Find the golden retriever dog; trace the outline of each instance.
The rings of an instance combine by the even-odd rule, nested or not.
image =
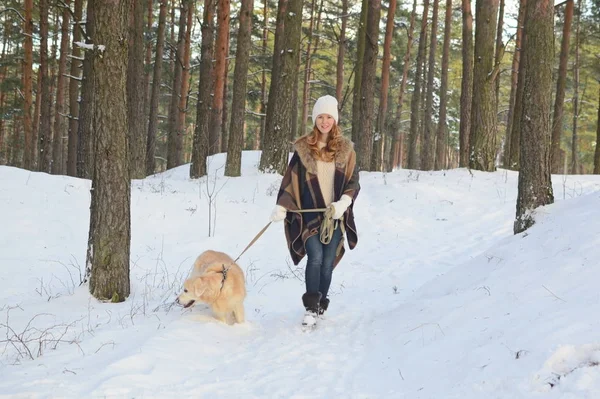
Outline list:
[[[177,302],[185,308],[192,306],[197,301],[208,304],[218,320],[227,323],[232,319],[234,323],[243,323],[245,319],[244,307],[243,303],[246,295],[245,282],[243,271],[227,254],[218,251],[206,250],[195,260],[193,270],[184,283],[184,291],[177,297]]]

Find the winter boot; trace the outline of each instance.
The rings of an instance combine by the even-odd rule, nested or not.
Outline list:
[[[321,295],[320,291],[315,293],[305,293],[302,297],[303,304],[306,310],[302,324],[303,329],[313,329],[316,327],[317,319],[319,311],[319,303],[321,299]]]
[[[326,298],[321,298],[319,304],[319,308],[318,315],[321,316],[327,311],[330,301],[329,299],[325,297]]]

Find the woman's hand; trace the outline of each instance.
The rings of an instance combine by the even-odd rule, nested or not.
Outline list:
[[[277,222],[281,221],[286,218],[287,213],[287,209],[279,205],[276,205],[271,214],[270,219],[271,222]]]
[[[331,205],[334,209],[334,213],[333,218],[337,220],[341,218],[347,209],[351,204],[352,203],[352,199],[350,196],[343,194],[340,199],[341,200],[331,203]]]

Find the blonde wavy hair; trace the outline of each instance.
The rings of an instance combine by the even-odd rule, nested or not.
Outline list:
[[[319,149],[318,142],[319,142],[320,132],[316,126],[314,126],[312,132],[305,138],[314,158],[326,162],[333,162],[340,145],[342,138],[342,132],[338,125],[335,122],[329,134],[328,140],[325,146],[321,149]],[[302,138],[298,140],[304,139]]]

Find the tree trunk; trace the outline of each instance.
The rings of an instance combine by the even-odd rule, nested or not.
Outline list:
[[[414,37],[414,26],[416,14],[417,0],[413,0],[413,6],[410,20],[410,24],[407,35],[407,47],[403,59],[403,69],[401,82],[399,92],[398,102],[394,126],[394,133],[392,146],[393,156],[393,168],[402,167],[403,161],[403,134],[401,134],[401,122],[404,94],[408,78],[408,72],[411,64],[410,61],[410,55]]]
[[[6,126],[4,118],[0,117],[0,165],[8,164],[8,151],[4,148],[6,134],[5,129]],[[8,23],[8,20],[4,20],[4,32],[5,34],[2,43],[2,51],[0,58],[4,60],[6,56],[6,52],[8,45],[8,38],[11,34],[11,24]],[[3,87],[7,75],[8,63],[7,63],[0,67],[0,87]],[[0,110],[4,110],[7,90],[0,90]],[[17,119],[13,116],[14,125]]]
[[[69,93],[69,121],[68,132],[67,155],[67,175],[72,176],[77,176],[77,143],[79,108],[79,82],[81,79],[81,74],[79,71],[81,67],[81,50],[75,43],[80,42],[81,38],[82,0],[74,0],[74,11],[72,51],[70,70]]]
[[[440,95],[440,103],[439,120],[437,128],[436,153],[435,162],[435,170],[448,169],[448,162],[446,158],[447,151],[449,147],[447,144],[448,131],[447,126],[447,95],[448,79],[449,53],[451,33],[452,17],[452,0],[446,0],[446,7],[442,61],[441,72]]]
[[[522,23],[519,25],[522,27],[520,51],[520,59],[517,85],[513,110],[511,131],[510,148],[510,155],[508,167],[514,170],[519,170],[520,160],[520,152],[521,122],[523,102],[523,83],[526,77],[526,72],[523,66],[523,59],[527,49],[525,32],[524,27],[526,16],[527,0],[521,0],[520,7],[520,15],[522,10]]]
[[[596,174],[600,174],[600,90],[599,88],[599,93],[598,108],[597,117],[596,140],[595,150],[594,163],[594,169],[593,173]]]
[[[92,205],[90,220],[94,221],[93,229],[90,230],[90,277],[89,286],[90,292],[96,299],[123,302],[130,294],[129,264],[130,260],[130,171],[128,147],[127,92],[126,86],[127,76],[128,45],[127,40],[130,3],[125,0],[116,3],[110,0],[94,0],[94,9],[95,43],[105,46],[104,50],[99,50],[94,53],[101,56],[95,57],[93,70],[95,106],[93,110],[94,149],[95,151],[92,186]]]
[[[520,0],[520,4],[517,23],[517,27],[515,45],[515,49],[513,57],[511,72],[511,88],[509,102],[509,108],[507,118],[507,127],[505,135],[505,141],[504,160],[503,164],[505,168],[512,168],[513,144],[513,129],[515,110],[520,69],[520,57],[522,52],[523,38],[523,29],[525,9],[525,0]]]
[[[578,0],[577,9],[576,35],[575,38],[575,63],[573,67],[573,72],[574,76],[573,81],[574,92],[573,99],[573,127],[571,151],[571,174],[578,174],[579,168],[578,155],[578,134],[577,129],[579,113],[579,84],[580,78],[579,74],[580,64],[580,26],[582,1]]]
[[[471,140],[470,168],[483,171],[495,171],[495,164],[497,118],[495,96],[495,80],[499,71],[494,69],[494,48],[496,29],[496,20],[498,8],[498,0],[476,0],[476,26],[474,55],[473,94],[471,124]]]
[[[357,40],[357,59],[354,68],[354,83],[352,109],[352,122],[351,133],[352,141],[357,144],[360,139],[359,135],[361,132],[359,127],[361,123],[362,116],[360,113],[362,89],[361,91],[362,76],[364,65],[364,56],[366,37],[366,27],[368,15],[369,4],[369,0],[362,0],[361,11]]]
[[[189,0],[182,0],[179,17],[178,36],[177,45],[174,60],[174,71],[168,118],[168,141],[167,164],[167,170],[183,164],[183,132],[178,131],[179,105],[180,100],[183,66],[183,61],[185,49],[185,34],[187,18],[187,14],[189,10]]]
[[[192,153],[192,158],[190,166],[190,178],[198,178],[207,174],[207,168],[206,159],[209,154],[209,124],[211,100],[212,74],[212,59],[214,43],[214,19],[216,4],[216,0],[204,0],[204,7],[202,28],[201,61],[198,88],[198,97],[196,113],[196,121]]]
[[[338,40],[338,47],[336,69],[336,98],[338,102],[338,112],[341,111],[343,100],[342,91],[343,93],[344,77],[344,62],[346,47],[346,34],[348,15],[348,0],[342,0],[342,18],[341,16],[342,23],[340,33]]]
[[[502,39],[503,38],[504,12],[505,4],[505,0],[500,0],[498,14],[498,18],[496,38],[495,53],[495,63],[498,64],[500,63],[504,53],[504,47]],[[495,81],[496,110],[497,115],[498,113],[499,100],[500,88],[500,76],[499,74]]]
[[[305,63],[304,68],[304,73],[302,97],[302,115],[300,129],[300,135],[303,135],[307,133],[307,125],[309,102],[309,97],[311,73],[311,54],[313,37],[315,13],[316,0],[311,0],[311,7],[309,25],[307,39],[307,46]]]
[[[473,20],[471,9],[471,0],[462,0],[462,75],[460,105],[460,116],[459,139],[460,146],[459,167],[469,167],[469,158],[471,127],[471,120],[473,92]]]
[[[219,152],[221,147],[221,139],[223,112],[224,92],[224,88],[226,77],[226,52],[228,40],[228,35],[230,23],[230,0],[218,0],[217,11],[217,32],[215,44],[215,57],[214,74],[215,78],[214,85],[214,92],[211,113],[210,128],[209,156]]]
[[[280,76],[276,79],[272,78],[269,93],[266,127],[264,141],[264,149],[261,155],[259,169],[264,172],[271,172],[284,173],[288,163],[289,147],[288,142],[292,128],[292,121],[290,117],[293,113],[293,107],[297,108],[293,101],[294,97],[293,90],[297,75],[297,70],[299,58],[303,0],[288,0],[287,11],[278,22],[283,24],[283,36],[280,40],[282,44],[281,51],[275,51],[273,58],[273,65],[280,64],[280,70],[274,76]],[[278,16],[282,13],[278,12]]]
[[[186,127],[186,117],[188,108],[190,81],[190,76],[191,72],[190,68],[191,46],[191,32],[193,28],[193,22],[195,1],[191,1],[187,15],[185,39],[185,46],[184,50],[180,97],[178,108],[179,114],[177,120],[176,130],[182,133],[183,143],[187,143],[189,139]],[[183,149],[184,156],[183,157],[185,163],[187,159],[185,155],[187,148],[189,152],[189,145],[184,144]]]
[[[150,39],[152,30],[153,20],[153,0],[147,0],[147,22],[146,29],[144,33],[146,50],[144,64],[145,65],[144,72],[144,108],[145,116],[144,131],[145,139],[147,142],[147,123],[149,120],[149,115],[151,91],[150,79],[152,71],[151,65],[152,61],[152,40]],[[144,175],[146,171],[146,164],[145,166],[146,159],[144,159]],[[144,156],[145,155],[147,149],[144,149]],[[145,141],[144,145],[146,145]]]
[[[131,179],[140,179],[145,177],[145,160],[146,144],[145,113],[144,107],[146,88],[144,80],[144,14],[143,0],[128,0],[132,2],[129,33],[129,49],[128,68],[127,87],[128,109],[129,137],[129,147],[131,174]]]
[[[94,155],[92,145],[93,145],[92,128],[92,118],[94,107],[94,82],[92,78],[94,63],[94,56],[93,51],[86,50],[83,65],[81,91],[81,98],[79,112],[79,118],[77,140],[77,175],[78,177],[91,179],[93,174],[93,161]],[[87,7],[86,28],[87,44],[93,45],[95,38],[94,25],[94,12],[93,1],[88,1]]]
[[[266,75],[267,69],[263,65],[261,80],[261,95],[260,114],[261,124],[260,129],[255,136],[253,149],[258,150],[262,148],[262,137],[264,136],[265,128],[267,104],[268,96],[267,98],[266,80],[267,82]],[[263,3],[263,8],[262,51],[262,55],[265,60],[267,59],[267,50],[269,29],[268,18],[268,1],[264,0]]]
[[[553,27],[554,9],[552,0],[529,0],[527,7],[527,16],[525,20],[525,29],[527,37],[526,50],[523,59],[525,71],[523,110],[521,124],[522,128],[521,143],[521,165],[519,177],[516,219],[514,225],[514,233],[517,234],[527,229],[535,223],[534,210],[540,206],[551,204],[554,200],[551,182],[550,163],[550,138],[551,126],[550,113],[552,93],[552,72],[554,49],[554,36]]]
[[[155,173],[156,165],[155,155],[156,147],[156,140],[158,129],[158,110],[162,73],[164,45],[165,39],[165,29],[167,13],[168,0],[160,0],[160,6],[156,50],[153,72],[152,89],[150,99],[150,105],[146,152],[146,175],[151,175]]]
[[[67,63],[67,55],[69,48],[69,26],[70,14],[69,9],[65,8],[62,12],[60,54],[56,85],[56,99],[55,110],[53,147],[54,161],[52,164],[52,174],[64,174],[63,168],[64,164],[62,155],[63,153],[65,129],[67,120],[65,120],[65,89],[68,82],[65,78]],[[65,0],[65,6],[70,7],[70,0]]]
[[[420,166],[417,152],[417,147],[419,132],[419,121],[422,84],[423,64],[425,58],[427,27],[427,19],[429,7],[429,0],[424,0],[420,34],[419,39],[419,43],[416,62],[416,69],[414,79],[414,87],[411,102],[410,131],[409,136],[408,165],[408,169],[416,169]]]
[[[574,0],[567,0],[565,8],[564,21],[558,74],[557,79],[557,86],[554,105],[552,132],[551,157],[552,173],[560,173],[562,168],[560,153],[560,142],[562,137],[563,125],[563,116],[566,82],[571,26],[573,17],[574,5]]]
[[[33,102],[32,94],[33,90],[33,21],[32,17],[33,11],[33,0],[24,0],[25,12],[25,21],[23,22],[24,40],[24,55],[22,81],[24,101],[23,110],[23,123],[24,135],[23,158],[23,165],[25,169],[33,170],[34,164],[34,147],[32,110]],[[18,153],[18,148],[13,149]]]
[[[253,14],[254,0],[242,0],[241,7],[239,14],[239,25],[237,39],[236,60],[235,64],[233,90],[233,97],[231,110],[230,133],[228,145],[226,166],[225,169],[225,176],[241,176],[241,163],[244,129],[244,122],[249,59],[251,43],[252,18]]]
[[[433,170],[435,162],[435,139],[433,123],[433,99],[435,67],[435,60],[437,45],[437,28],[439,4],[439,0],[433,0],[433,4],[431,30],[428,71],[427,75],[426,100],[423,124],[424,124],[424,135],[421,150],[421,170]]]
[[[221,122],[221,129],[220,133],[221,139],[221,145],[220,152],[226,152],[228,147],[228,138],[229,140],[228,131],[229,131],[227,122],[228,120],[228,111],[227,107],[228,103],[227,101],[228,97],[228,80],[229,62],[230,40],[230,32],[228,29],[227,36],[225,52],[225,75],[223,85],[223,99],[222,103],[223,105],[221,115],[222,115]]]
[[[371,170],[376,171],[384,171],[384,166],[383,158],[384,150],[384,144],[388,135],[386,130],[387,122],[387,116],[389,83],[391,58],[391,46],[394,30],[394,21],[397,3],[397,0],[390,0],[388,10],[384,43],[384,48],[382,64],[380,98],[375,130],[375,134],[373,142],[373,153],[371,159]]]
[[[373,146],[373,136],[374,120],[375,77],[377,70],[377,62],[379,30],[379,25],[381,10],[381,0],[370,0],[367,14],[366,37],[363,64],[360,99],[360,119],[358,139],[357,158],[357,163],[360,170],[370,170]]]
[[[51,114],[52,98],[50,77],[48,71],[49,64],[48,55],[48,33],[49,5],[47,0],[40,0],[39,4],[40,18],[40,70],[41,80],[40,117],[38,140],[39,140],[39,153],[38,170],[43,172],[50,173],[52,160],[52,131]]]

